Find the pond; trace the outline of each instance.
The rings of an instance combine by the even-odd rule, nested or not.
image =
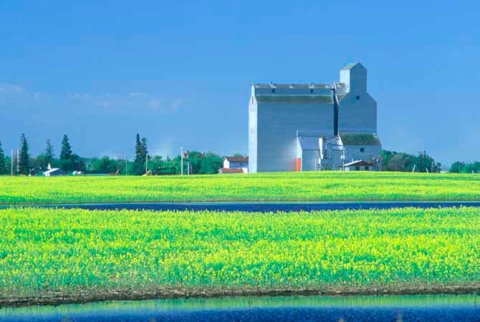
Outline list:
[[[411,201],[409,202],[310,202],[226,202],[204,203],[118,203],[92,204],[55,204],[31,205],[35,207],[50,208],[77,208],[91,210],[120,210],[124,209],[133,210],[152,210],[157,211],[176,210],[181,211],[185,210],[196,211],[233,211],[256,212],[275,212],[282,211],[286,212],[305,211],[332,210],[384,209],[413,207],[420,208],[444,208],[468,206],[469,207],[480,207],[480,202],[433,202]],[[15,206],[0,206],[0,208],[17,207]]]
[[[202,299],[197,298],[141,301],[118,301],[52,306],[39,306],[12,308],[0,308],[0,320],[8,322],[19,321],[161,321],[322,321],[406,321],[472,321],[480,321],[480,295],[449,295],[413,296],[353,296],[337,297],[329,296],[255,297],[233,297]]]

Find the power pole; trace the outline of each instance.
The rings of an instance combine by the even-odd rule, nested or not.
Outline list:
[[[146,173],[145,171],[146,176],[148,173],[148,154],[146,156],[145,169]]]
[[[181,175],[185,174],[184,173],[183,164],[184,159],[183,150],[183,146],[180,147],[181,151]]]
[[[21,172],[20,171],[20,151],[17,149],[16,153],[17,152],[16,160],[17,159],[16,163],[17,167],[17,173]]]
[[[12,148],[11,153],[11,176],[14,176],[14,151]]]

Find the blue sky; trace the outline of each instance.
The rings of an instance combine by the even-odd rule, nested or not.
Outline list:
[[[444,164],[459,160],[480,160],[480,116],[476,97],[480,91],[480,3],[476,1],[284,1],[210,1],[0,1],[0,140],[5,151],[18,147],[20,134],[25,132],[35,155],[44,149],[47,138],[51,139],[58,155],[62,134],[69,134],[74,152],[84,156],[132,156],[135,133],[147,137],[151,153],[166,155],[178,154],[178,146],[203,151],[211,150],[223,154],[247,151],[248,120],[247,115],[250,84],[254,82],[331,82],[339,79],[339,70],[348,62],[361,61],[369,71],[369,92],[378,101],[378,131],[385,149],[416,153],[424,149]]]

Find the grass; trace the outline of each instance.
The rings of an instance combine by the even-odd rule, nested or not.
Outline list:
[[[84,203],[133,202],[212,201],[413,201],[417,200],[438,201],[471,201],[480,200],[480,177],[475,174],[434,174],[371,172],[364,173],[328,172],[314,172],[312,173],[289,173],[234,175],[144,177],[0,177],[0,205],[47,203]]]
[[[480,209],[463,207],[447,209],[406,209],[285,213],[197,212],[104,211],[26,208],[13,208],[0,211],[0,303],[21,303],[29,298],[41,303],[51,300],[72,299],[94,300],[109,298],[132,298],[221,294],[268,294],[274,292],[304,292],[345,293],[398,292],[402,290],[410,292],[457,290],[462,288],[478,292],[480,288]]]

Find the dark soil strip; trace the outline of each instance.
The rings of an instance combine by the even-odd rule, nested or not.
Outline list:
[[[475,284],[464,286],[439,286],[433,287],[429,286],[390,288],[344,288],[312,289],[256,289],[250,288],[228,289],[161,289],[144,291],[126,290],[112,290],[101,292],[82,292],[78,294],[63,295],[58,293],[51,293],[36,297],[4,297],[0,298],[0,307],[19,307],[24,306],[47,305],[76,304],[105,301],[120,300],[142,300],[163,299],[186,298],[208,298],[221,297],[244,296],[317,296],[321,295],[328,296],[349,296],[372,295],[427,295],[450,294],[454,295],[469,294],[475,294],[480,295],[480,284]]]

